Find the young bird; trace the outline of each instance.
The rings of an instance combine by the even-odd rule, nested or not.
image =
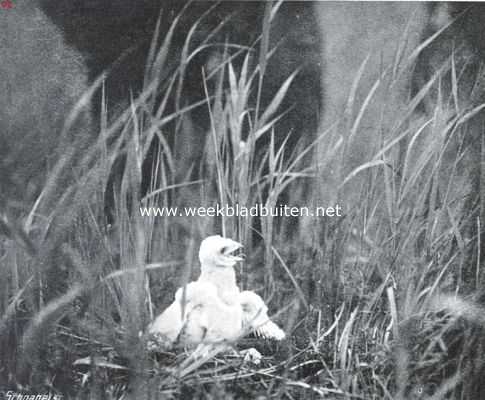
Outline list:
[[[223,344],[228,346],[244,335],[253,332],[258,336],[265,339],[282,340],[285,336],[284,332],[270,320],[267,314],[267,308],[260,296],[253,292],[245,291],[238,294],[235,303],[230,305],[223,302],[218,295],[216,286],[209,282],[191,282],[183,288],[178,289],[175,296],[175,301],[159,316],[148,327],[149,340],[148,347],[150,351],[165,350],[180,346],[185,347],[193,347],[203,344]]]
[[[183,288],[179,288],[176,293],[174,302],[148,326],[149,337],[148,346],[149,350],[166,350],[176,347],[191,347],[201,344],[213,344],[236,340],[242,331],[243,312],[241,306],[237,303],[230,305],[222,301],[218,294],[216,286],[209,282],[201,282],[197,281],[190,283]]]
[[[261,297],[252,291],[244,291],[240,293],[239,297],[242,310],[243,319],[242,323],[243,327],[247,333],[254,333],[255,335],[264,339],[283,340],[286,336],[283,330],[276,325],[273,321],[271,321],[267,313],[268,308]]]
[[[229,305],[235,304],[240,291],[237,285],[234,267],[236,263],[243,260],[242,257],[232,254],[243,247],[243,245],[231,239],[221,237],[220,235],[214,235],[203,240],[200,246],[199,255],[199,259],[201,266],[201,274],[196,282],[207,282],[211,283],[217,287],[217,292],[223,302]]]

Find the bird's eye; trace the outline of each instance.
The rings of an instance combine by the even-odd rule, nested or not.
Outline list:
[[[241,306],[241,307],[243,311],[243,312],[248,313],[251,311],[251,307],[250,305],[246,303],[242,303]]]
[[[229,247],[225,246],[223,247],[222,247],[221,251],[220,249],[221,254],[225,254],[228,249],[228,248]]]

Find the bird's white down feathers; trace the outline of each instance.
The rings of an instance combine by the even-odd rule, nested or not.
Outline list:
[[[149,325],[148,332],[150,339],[148,344],[151,349],[167,349],[178,346],[193,346],[204,343],[208,344],[234,341],[246,334],[253,332],[259,337],[280,340],[285,337],[284,332],[268,318],[266,304],[256,293],[249,291],[240,292],[237,285],[234,265],[243,259],[234,253],[243,247],[239,242],[217,235],[213,235],[203,240],[200,246],[199,259],[201,266],[201,273],[197,281],[190,283],[183,288],[178,289],[173,303]]]
[[[239,295],[241,307],[243,311],[243,327],[256,335],[265,339],[283,340],[285,337],[285,332],[272,321],[270,319],[267,313],[268,308],[261,297],[252,291],[243,291]]]
[[[235,341],[246,334],[253,332],[258,336],[267,339],[282,340],[285,336],[284,332],[269,319],[264,301],[256,293],[248,291],[241,292],[236,303],[232,305],[225,304],[218,296],[216,287],[209,282],[191,282],[185,288],[181,288],[176,292],[175,301],[148,326],[149,341],[148,345],[150,350],[163,350],[180,346],[184,347],[197,345],[203,343],[210,344]]]
[[[243,260],[242,256],[234,255],[235,252],[243,247],[243,245],[231,239],[222,237],[218,235],[208,237],[201,242],[199,253],[200,268],[201,272],[197,282],[211,283],[216,286],[218,294],[222,301],[228,304],[234,304],[239,293],[239,289],[237,285],[234,267],[236,263]]]
[[[175,296],[175,301],[159,316],[153,322],[148,329],[149,336],[161,347],[166,349],[179,346],[194,346],[201,343],[217,343],[226,340],[236,340],[242,329],[242,308],[235,306],[231,306],[221,301],[217,294],[216,286],[208,282],[191,282],[183,288],[178,289]]]

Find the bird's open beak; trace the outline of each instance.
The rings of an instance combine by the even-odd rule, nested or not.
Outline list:
[[[223,254],[227,257],[231,259],[236,262],[243,261],[244,259],[244,255],[242,254],[234,255],[233,253],[242,248],[244,248],[242,244],[235,241],[231,241],[228,245],[224,247]]]

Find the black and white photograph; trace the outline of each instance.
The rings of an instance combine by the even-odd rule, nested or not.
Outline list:
[[[485,400],[485,2],[396,1],[180,0],[0,0],[0,400],[209,400],[318,399],[341,400]]]

